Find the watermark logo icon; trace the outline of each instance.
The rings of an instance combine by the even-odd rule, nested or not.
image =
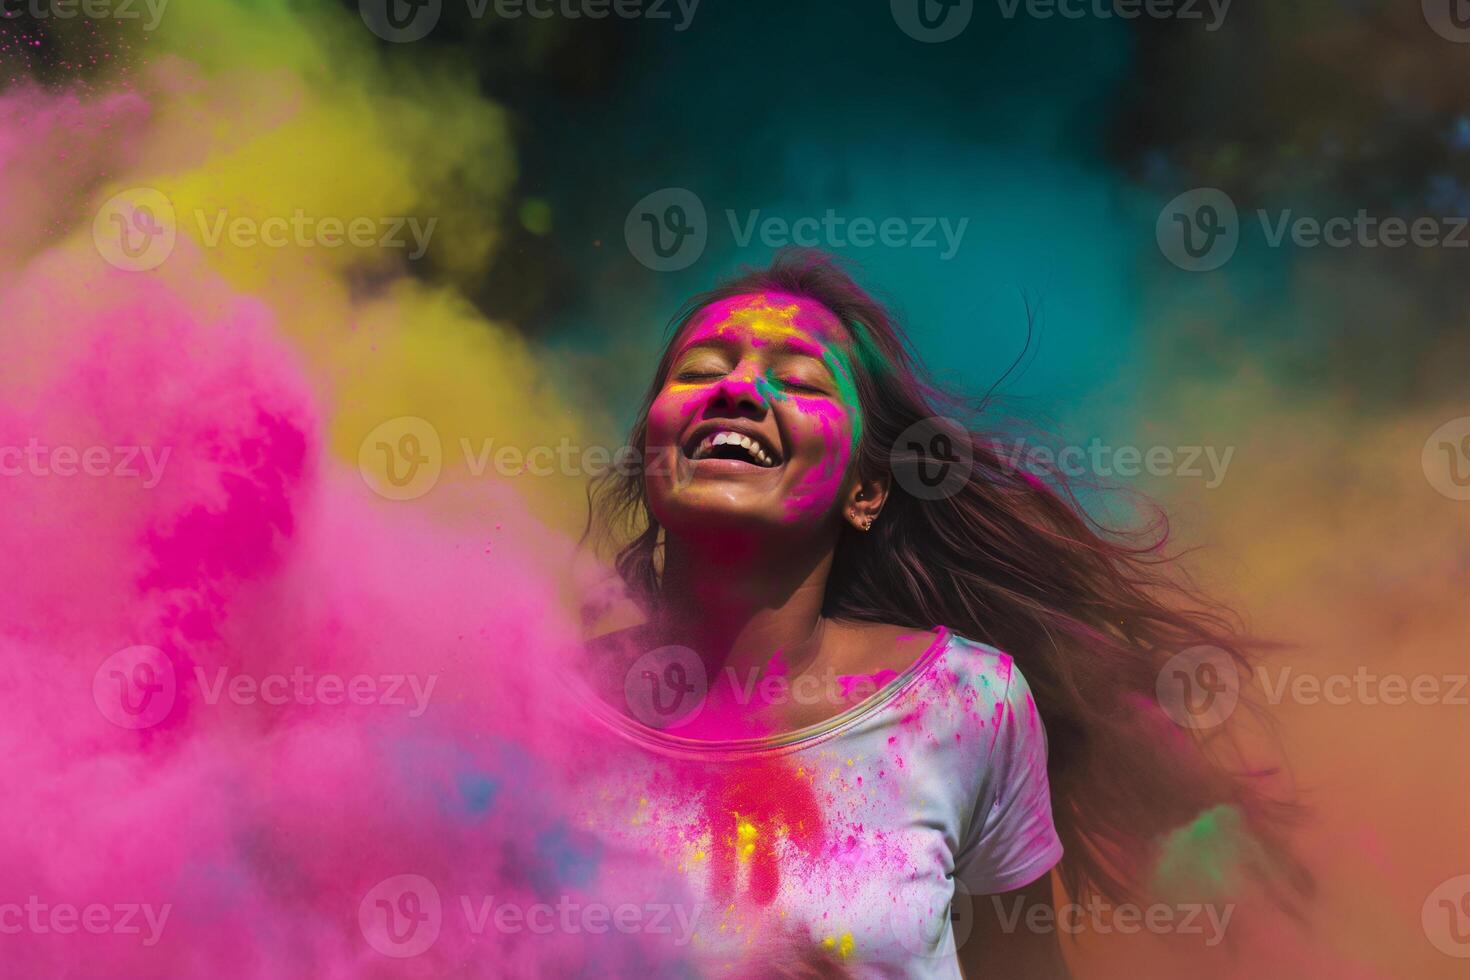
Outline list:
[[[148,271],[161,265],[173,251],[177,237],[177,222],[173,206],[167,197],[153,188],[135,187],[116,193],[101,206],[94,218],[92,230],[94,244],[102,258],[114,267],[131,272]]]
[[[895,22],[904,33],[915,40],[925,43],[940,43],[954,39],[966,29],[973,15],[974,9],[974,0],[890,0],[891,12]]]
[[[1438,427],[1427,440],[1422,451],[1421,464],[1426,477],[1433,488],[1447,498],[1458,500],[1470,500],[1470,416],[1463,416],[1451,420]]]
[[[146,645],[137,645],[117,651],[103,661],[94,674],[93,681],[94,701],[102,715],[114,724],[124,729],[139,730],[151,727],[165,719],[171,711],[177,696],[177,679],[174,665],[160,649]]]
[[[359,905],[358,920],[362,935],[372,948],[383,955],[395,958],[407,958],[417,956],[428,950],[438,938],[442,927],[442,903],[437,887],[425,877],[414,874],[402,874],[382,880],[366,894]]]
[[[968,430],[960,422],[944,417],[930,417],[913,424],[900,433],[890,450],[890,465],[895,478],[901,487],[914,497],[925,500],[945,499],[959,492],[967,483],[973,470],[973,447]]]
[[[441,440],[434,426],[426,420],[415,416],[401,416],[386,421],[375,427],[362,442],[359,449],[359,470],[366,484],[377,494],[391,500],[407,500],[421,497],[434,487],[442,471],[443,455]]]
[[[627,247],[636,260],[649,269],[660,272],[678,271],[690,266],[703,254],[709,236],[709,223],[703,202],[695,193],[683,188],[664,188],[643,197],[630,210],[625,221],[624,233]]]
[[[1156,241],[1161,252],[1171,263],[1184,270],[1194,272],[1212,271],[1225,264],[1233,255],[1238,245],[1240,234],[1240,222],[1234,202],[1227,194],[1217,188],[1196,188],[1175,197],[1162,209],[1156,223]]]
[[[1212,728],[1224,723],[1234,711],[1239,701],[1240,680],[1235,661],[1228,651],[1214,646],[1198,646],[1183,651],[1170,658],[1159,672],[1156,681],[1156,697],[1161,708],[1175,723],[1185,728],[1200,729]]]
[[[624,692],[625,700],[632,715],[645,725],[659,729],[677,728],[693,720],[703,708],[708,690],[708,678],[704,663],[694,650],[684,646],[668,645],[648,652],[639,657],[625,675]]]
[[[443,0],[359,0],[359,14],[370,31],[383,40],[394,43],[407,43],[417,41],[428,35],[437,24],[442,14]]]
[[[1435,33],[1448,40],[1457,43],[1470,43],[1470,0],[1421,0],[1422,12],[1427,23]]]
[[[942,910],[932,910],[926,893],[915,893],[912,900],[895,903],[888,916],[890,929],[899,943],[908,953],[925,958],[936,958],[954,955],[954,951],[963,948],[970,937],[974,926],[974,909],[972,892],[957,878],[953,878],[954,891],[948,906]],[[953,934],[953,947],[944,941],[946,928]]]
[[[1448,956],[1461,959],[1470,958],[1470,873],[1448,879],[1435,888],[1426,899],[1421,910],[1421,922],[1426,936],[1436,949]]]

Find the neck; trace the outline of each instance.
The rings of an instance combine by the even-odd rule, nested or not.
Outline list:
[[[656,625],[663,642],[686,645],[699,652],[711,670],[763,668],[778,651],[789,669],[816,654],[808,642],[818,639],[822,605],[832,561],[832,548],[806,547],[794,541],[756,541],[746,538],[691,542],[668,536],[662,588]]]

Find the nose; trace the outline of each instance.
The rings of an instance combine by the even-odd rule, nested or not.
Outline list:
[[[759,387],[756,373],[752,369],[741,367],[725,376],[714,389],[706,406],[706,414],[719,414],[757,419],[763,417],[769,406]]]

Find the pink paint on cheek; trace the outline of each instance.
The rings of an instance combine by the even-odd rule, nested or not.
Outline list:
[[[800,409],[806,414],[810,415],[823,443],[830,450],[820,463],[809,470],[791,490],[784,504],[786,520],[793,522],[814,519],[830,509],[839,496],[842,481],[847,471],[852,452],[847,434],[850,430],[847,414],[841,406],[825,401],[814,401]]]

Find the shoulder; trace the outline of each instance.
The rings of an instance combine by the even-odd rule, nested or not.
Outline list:
[[[987,737],[983,740],[992,744],[1006,732],[1017,733],[1034,732],[1044,738],[1040,715],[1029,683],[1012,655],[991,645],[946,630],[947,637],[944,649],[927,675],[931,691],[947,700],[959,716],[956,720],[963,728],[984,730]]]
[[[1024,686],[1025,680],[1013,657],[1008,653],[988,644],[945,630],[947,638],[941,661],[942,668],[948,671],[950,681],[957,686],[985,692],[1002,701],[1018,682]]]

